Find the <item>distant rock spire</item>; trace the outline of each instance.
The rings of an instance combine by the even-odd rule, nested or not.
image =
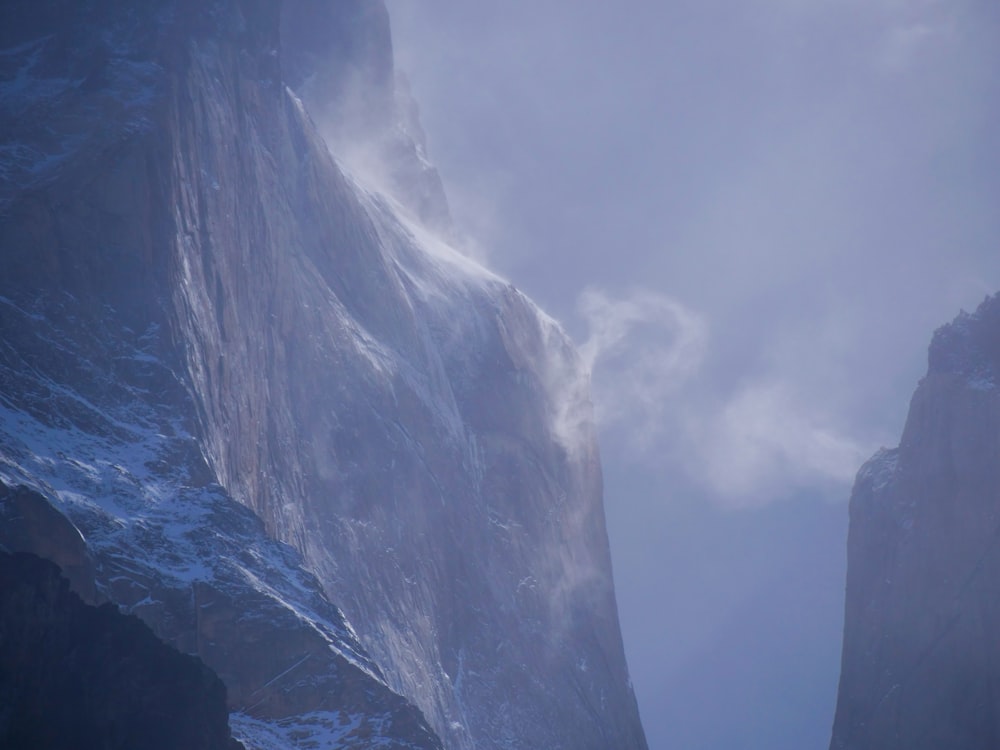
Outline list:
[[[989,298],[972,314],[963,313],[935,333],[930,347],[928,372],[915,391],[899,448],[881,451],[859,473],[851,498],[845,619],[841,677],[831,750],[994,750],[1000,746],[1000,553],[1000,392],[996,379],[1000,353],[1000,294]]]

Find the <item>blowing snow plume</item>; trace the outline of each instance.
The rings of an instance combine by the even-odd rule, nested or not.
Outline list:
[[[709,329],[701,316],[668,297],[646,291],[639,291],[626,298],[615,300],[599,289],[589,287],[578,298],[578,311],[589,327],[588,337],[580,348],[581,357],[592,375],[597,417],[601,423],[628,421],[639,424],[638,434],[640,443],[649,439],[659,430],[672,395],[698,371],[703,362]]]
[[[365,187],[393,198],[424,225],[448,239],[453,239],[452,221],[440,175],[427,158],[425,137],[419,118],[419,108],[410,91],[406,77],[394,67],[388,16],[383,3],[370,0],[345,0],[337,3],[320,0],[300,0],[284,4],[282,14],[282,41],[286,53],[285,72],[287,82],[304,101],[312,119],[341,166]]]

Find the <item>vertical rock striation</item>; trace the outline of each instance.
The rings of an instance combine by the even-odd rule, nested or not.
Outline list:
[[[831,748],[835,750],[915,750],[947,747],[978,750],[1000,747],[1000,501],[1000,294],[987,299],[972,316],[964,313],[935,333],[930,347],[928,372],[915,391],[899,448],[879,451],[860,471],[851,497],[845,625],[841,680]]]

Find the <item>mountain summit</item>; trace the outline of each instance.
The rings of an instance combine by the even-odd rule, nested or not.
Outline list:
[[[88,2],[10,0],[0,11],[0,247],[5,267],[0,279],[0,545],[63,562],[75,588],[141,617],[159,637],[207,662],[227,685],[234,737],[261,750],[319,743],[337,747],[645,749],[621,642],[603,512],[600,466],[582,365],[564,332],[519,291],[450,247],[447,203],[436,172],[426,159],[414,106],[393,67],[387,12],[377,0],[95,0]]]

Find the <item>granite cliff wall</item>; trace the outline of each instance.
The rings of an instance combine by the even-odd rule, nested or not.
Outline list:
[[[97,592],[142,616],[165,639],[203,656],[229,684],[231,705],[246,736],[266,737],[268,721],[294,732],[317,726],[351,747],[378,735],[391,746],[435,747],[423,716],[448,747],[645,748],[619,632],[603,513],[599,460],[577,356],[562,331],[511,285],[472,263],[440,239],[448,210],[435,172],[425,163],[408,106],[395,87],[386,16],[380,1],[275,3],[271,0],[47,3],[4,4],[0,122],[15,136],[2,153],[0,322],[4,330],[1,481],[34,491],[80,531],[94,556]],[[369,123],[380,162],[395,167],[385,193],[351,176],[349,158],[338,153],[357,133],[348,127],[324,142],[312,117],[348,117]],[[329,37],[308,34],[310,18],[335,30]],[[264,537],[264,531],[298,550],[300,558]],[[234,499],[263,519],[239,513]],[[359,80],[371,96],[356,97]]]
[[[936,332],[930,347],[928,372],[915,391],[899,448],[879,451],[860,471],[851,497],[845,624],[841,679],[831,750],[915,750],[947,747],[977,750],[1000,747],[1000,498],[1000,295],[988,298],[973,315],[963,314]]]

